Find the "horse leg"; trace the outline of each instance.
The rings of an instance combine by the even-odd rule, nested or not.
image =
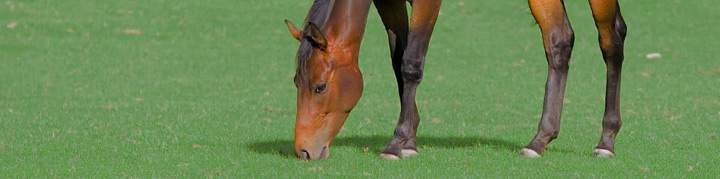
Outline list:
[[[407,37],[408,41],[407,46],[404,51],[399,65],[393,65],[397,75],[398,70],[401,78],[398,79],[401,96],[401,114],[392,139],[389,144],[380,155],[383,159],[399,159],[399,157],[408,156],[417,154],[416,142],[415,141],[416,132],[419,122],[419,117],[415,100],[416,89],[421,81],[425,58],[431,36],[439,11],[441,0],[425,0],[411,2],[412,6],[411,23]],[[394,58],[400,54],[393,54]]]
[[[566,81],[569,67],[568,66],[574,42],[574,34],[566,14],[562,0],[529,0],[530,9],[533,15],[540,27],[547,61],[548,61],[548,77],[546,85],[546,91],[543,105],[542,116],[539,124],[537,133],[533,140],[519,152],[522,156],[533,157],[539,157],[545,149],[548,143],[557,137],[559,133],[562,108]]]
[[[600,157],[609,157],[614,156],[614,150],[615,138],[621,127],[621,120],[619,108],[620,94],[620,81],[623,58],[623,47],[626,34],[626,25],[620,13],[619,5],[616,0],[589,0],[592,10],[594,19],[598,30],[600,47],[607,67],[607,75],[606,98],[605,111],[602,124],[603,129],[600,141],[594,151],[594,155]]]
[[[402,103],[402,98],[404,86],[401,70],[402,58],[408,42],[408,37],[409,29],[406,5],[406,1],[398,0],[391,1],[385,0],[374,0],[374,2],[388,35],[392,64],[398,87],[399,96]],[[405,149],[404,146],[399,155],[403,157],[410,156],[417,154],[417,151],[413,149]],[[414,136],[404,145],[410,143],[414,144],[415,139]]]
[[[401,71],[402,58],[408,42],[408,22],[407,11],[405,1],[401,0],[374,0],[374,3],[384,25],[388,35],[393,69],[397,82],[400,99],[402,100],[403,88],[403,83]]]

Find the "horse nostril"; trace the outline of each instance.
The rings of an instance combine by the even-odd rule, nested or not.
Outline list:
[[[310,159],[310,155],[308,151],[307,153],[307,151],[303,149],[301,153],[301,156],[300,157],[304,159]]]
[[[323,158],[323,159],[328,157],[329,156],[329,152],[327,146],[324,146],[322,150],[321,149],[321,153],[319,157],[319,158]]]

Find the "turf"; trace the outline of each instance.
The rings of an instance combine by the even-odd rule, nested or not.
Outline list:
[[[525,1],[469,1],[445,0],[428,53],[424,79],[418,90],[417,100],[422,120],[418,134],[420,156],[399,161],[381,161],[377,156],[391,137],[399,112],[399,106],[385,35],[376,11],[371,11],[359,62],[366,82],[363,96],[331,147],[331,158],[321,161],[304,161],[293,157],[292,146],[295,108],[294,57],[298,44],[289,35],[282,21],[286,18],[300,24],[311,4],[310,0],[255,0],[169,1],[161,0],[93,1],[9,0],[0,5],[0,178],[93,177],[185,178],[216,177],[238,178],[353,177],[431,178],[468,177],[497,178],[555,178],[559,177],[598,178],[655,177],[684,178],[713,178],[719,176],[720,64],[717,54],[720,40],[719,4],[712,0],[620,1],[629,29],[626,43],[621,105],[624,125],[617,139],[617,156],[609,159],[592,158],[592,150],[599,139],[604,101],[605,69],[597,43],[597,37],[587,1],[565,1],[576,36],[566,96],[561,133],[541,159],[518,158],[517,151],[533,137],[540,114],[546,71],[546,65],[539,33]],[[661,53],[661,58],[649,59],[644,56],[649,53]]]

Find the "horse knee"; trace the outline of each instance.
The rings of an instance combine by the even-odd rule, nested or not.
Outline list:
[[[552,140],[556,139],[559,135],[559,130],[560,129],[556,130],[555,131],[551,133],[550,140]]]
[[[422,59],[404,59],[402,60],[406,62],[401,65],[401,74],[403,79],[405,83],[413,83],[418,84],[421,82],[423,75],[423,66]]]
[[[566,72],[568,71],[570,58],[573,46],[574,46],[574,38],[575,38],[573,30],[568,25],[565,30],[561,30],[555,31],[550,34],[549,43],[549,48],[545,50],[548,57],[548,61],[550,68],[557,71]]]

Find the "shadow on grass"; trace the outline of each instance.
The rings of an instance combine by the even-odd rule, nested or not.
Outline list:
[[[417,136],[418,148],[426,147],[437,148],[455,148],[478,147],[488,147],[486,146],[512,151],[517,151],[524,146],[498,139],[490,139],[479,137],[423,137]],[[392,136],[355,136],[351,137],[347,137],[337,138],[332,142],[331,146],[347,146],[357,148],[357,150],[363,150],[366,148],[375,153],[380,153],[388,143]],[[277,140],[273,141],[262,141],[249,144],[247,147],[251,150],[259,153],[268,154],[280,155],[284,157],[294,157],[294,142],[291,140]]]

